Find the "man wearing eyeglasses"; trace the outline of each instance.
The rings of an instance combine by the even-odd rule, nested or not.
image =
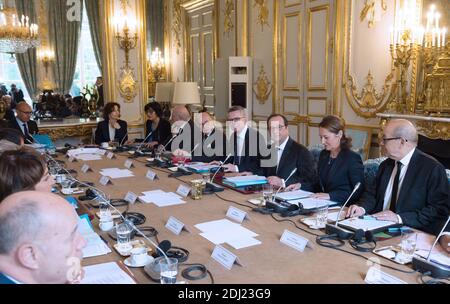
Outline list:
[[[31,117],[33,113],[31,107],[25,102],[19,102],[16,107],[16,111],[17,115],[15,119],[11,120],[9,127],[21,131],[25,138],[25,143],[28,144],[35,142],[32,136],[39,133],[38,127],[36,122],[31,120]]]
[[[251,172],[255,174],[261,173],[261,147],[267,147],[266,142],[259,132],[255,129],[248,127],[248,110],[240,106],[233,106],[228,112],[227,124],[232,130],[232,134],[228,144],[228,151],[232,152],[233,157],[230,159],[230,163],[225,165],[224,168],[230,172],[239,173],[247,173]]]
[[[418,139],[417,131],[411,122],[399,119],[390,121],[383,129],[383,137],[380,144],[388,159],[380,165],[376,179],[376,193],[365,193],[360,204],[351,206],[347,213],[347,217],[357,217],[366,214],[372,214],[379,220],[388,221],[404,225],[431,233],[435,233],[433,226],[448,216],[450,208],[449,195],[449,185],[443,165],[430,156],[417,149]]]
[[[217,161],[223,161],[226,156],[226,138],[221,129],[216,126],[216,122],[212,115],[206,111],[202,111],[201,113],[196,115],[195,119],[195,123],[199,129],[202,133],[202,147],[195,150],[192,156],[192,162],[200,162],[209,163]]]
[[[294,141],[289,135],[289,131],[288,120],[283,115],[273,114],[267,120],[270,133],[270,138],[272,142],[271,151],[277,155],[272,159],[276,162],[269,166],[264,168],[264,175],[268,177],[269,184],[277,188],[285,188],[297,183],[304,191],[314,191],[314,186],[317,180],[317,175],[312,154],[303,146]],[[288,179],[294,169],[297,169],[295,173]]]

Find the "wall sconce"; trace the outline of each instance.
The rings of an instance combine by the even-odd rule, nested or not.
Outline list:
[[[123,15],[117,16],[114,19],[116,33],[115,37],[117,40],[119,46],[125,53],[125,64],[121,69],[121,74],[118,81],[118,87],[120,95],[123,97],[126,103],[132,103],[134,99],[138,94],[138,84],[134,74],[134,70],[130,65],[130,51],[137,47],[138,37],[137,31],[136,18],[127,13],[127,6],[123,5],[122,11]]]
[[[118,42],[119,46],[125,53],[125,65],[128,69],[130,65],[129,55],[130,51],[136,48],[137,44],[138,37],[136,29],[136,24],[132,17],[126,16],[124,17],[115,17],[116,29],[116,38]]]
[[[46,76],[48,76],[48,69],[51,63],[54,61],[55,57],[54,51],[48,48],[47,49],[43,48],[44,49],[40,49],[37,54],[39,60],[42,61],[43,64],[45,69]]]
[[[155,49],[149,57],[149,59],[147,62],[147,70],[148,80],[149,96],[153,97],[156,93],[156,85],[160,80],[165,78],[165,72],[166,74],[165,66],[165,62],[163,56],[162,58],[162,53],[159,48],[155,48]]]

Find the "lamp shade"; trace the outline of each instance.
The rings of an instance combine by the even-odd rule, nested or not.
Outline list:
[[[174,87],[174,83],[170,82],[162,82],[156,84],[155,101],[160,102],[171,102],[173,98]]]
[[[175,82],[174,94],[172,102],[174,104],[201,104],[200,96],[198,86],[199,85],[195,82],[177,82],[176,84]]]

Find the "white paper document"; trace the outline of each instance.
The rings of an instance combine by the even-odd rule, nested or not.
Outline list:
[[[442,252],[434,251],[431,255],[431,256],[430,260],[435,263],[439,264],[446,267],[450,269],[450,255]],[[429,250],[419,250],[415,252],[415,254],[424,258],[428,258]]]
[[[200,235],[216,245],[220,245],[226,243],[238,250],[244,248],[261,244],[260,240],[254,239],[259,235],[252,231],[236,223],[231,222],[227,218],[222,220],[214,221],[195,225],[195,227],[201,231]]]
[[[85,276],[81,283],[82,284],[137,284],[123,269],[122,270],[116,262],[110,262],[112,263],[107,263],[95,265],[84,267],[85,272]]]
[[[296,204],[298,205],[302,203],[303,209],[307,210],[324,207],[325,206],[335,205],[337,203],[328,200],[324,200],[312,198],[303,198],[305,199],[293,200],[289,200],[289,203]]]
[[[110,177],[112,179],[126,178],[130,177],[134,177],[134,176],[133,172],[127,169],[109,168],[100,170],[101,175]]]
[[[277,199],[289,201],[290,200],[297,200],[303,198],[308,198],[314,193],[304,191],[302,190],[297,190],[299,191],[286,192],[280,193],[277,195],[276,196]]]
[[[148,204],[152,203],[159,207],[166,207],[178,205],[185,204],[186,202],[182,200],[182,197],[172,192],[165,192],[161,190],[154,190],[156,191],[143,192],[143,196],[140,196],[139,199],[144,203]]]
[[[102,153],[100,149],[96,148],[82,148],[78,149],[70,150],[67,152],[67,156],[75,158],[79,160],[85,161],[102,160]]]

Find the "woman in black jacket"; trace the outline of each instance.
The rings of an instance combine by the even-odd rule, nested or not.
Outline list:
[[[348,198],[357,184],[361,182],[361,186],[352,198],[351,202],[357,201],[363,192],[364,188],[364,169],[361,156],[355,152],[351,150],[351,138],[346,137],[345,132],[344,123],[341,118],[334,116],[327,116],[319,125],[319,132],[321,141],[325,148],[320,155],[318,165],[319,181],[316,187],[317,193],[313,197],[315,198],[329,200],[343,204]]]
[[[145,112],[148,119],[146,123],[146,139],[147,147],[152,148],[159,145],[164,145],[172,138],[171,127],[170,122],[162,118],[162,108],[159,103],[155,102],[151,102],[145,106]]]
[[[116,142],[120,144],[118,145],[123,145],[128,139],[127,122],[120,119],[120,105],[117,103],[108,103],[104,108],[104,121],[98,123],[97,128],[95,134],[95,144],[100,145],[103,143],[109,143]]]

